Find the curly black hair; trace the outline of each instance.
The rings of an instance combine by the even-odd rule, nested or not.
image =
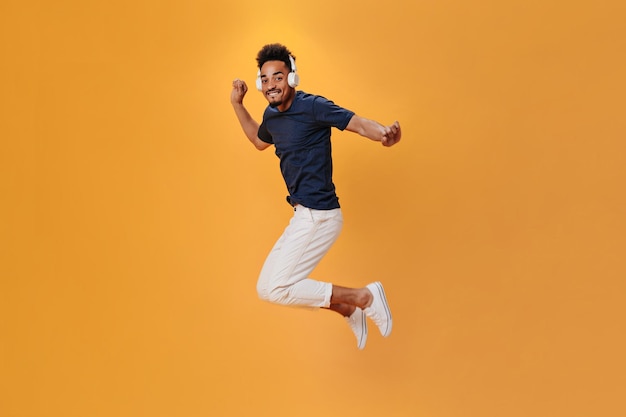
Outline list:
[[[283,45],[278,43],[274,43],[265,45],[258,53],[256,58],[258,65],[259,70],[265,62],[275,60],[284,62],[290,70],[293,70],[289,57],[291,56],[295,62],[295,56]]]

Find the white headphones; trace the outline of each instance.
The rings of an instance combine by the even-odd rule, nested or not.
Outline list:
[[[293,88],[299,85],[300,80],[298,75],[296,66],[294,58],[290,54],[289,57],[291,64],[291,71],[288,75],[287,81],[289,86]],[[262,84],[260,68],[257,73],[256,86],[259,91],[262,91]]]

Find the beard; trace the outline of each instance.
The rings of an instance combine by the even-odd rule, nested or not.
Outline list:
[[[277,98],[279,99],[268,99],[269,105],[272,108],[274,108],[279,106],[283,103],[283,99],[281,98]]]

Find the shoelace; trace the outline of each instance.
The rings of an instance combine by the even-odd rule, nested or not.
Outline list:
[[[369,318],[373,320],[375,324],[379,325],[383,324],[384,320],[383,319],[373,308],[369,307],[368,308],[364,310]]]
[[[356,320],[354,320],[350,317],[345,317],[353,331],[354,332],[356,333],[358,329],[358,324]]]

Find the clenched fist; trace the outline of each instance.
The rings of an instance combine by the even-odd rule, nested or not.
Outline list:
[[[233,88],[231,92],[231,102],[233,105],[238,104],[242,104],[244,96],[245,96],[248,90],[247,86],[245,81],[238,79],[234,79],[232,84]]]
[[[384,133],[381,141],[382,145],[388,147],[393,145],[399,142],[401,138],[401,130],[400,125],[397,120],[395,123],[389,126],[384,126]]]

